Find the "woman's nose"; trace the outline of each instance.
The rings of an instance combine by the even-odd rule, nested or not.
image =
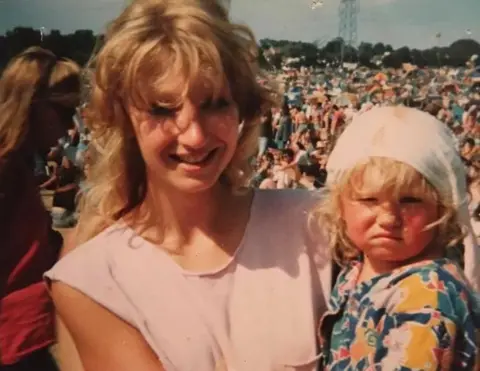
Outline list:
[[[179,143],[185,146],[193,148],[201,148],[205,146],[208,140],[208,133],[205,128],[205,124],[201,114],[200,109],[192,104],[184,104],[181,111],[177,117],[177,125],[180,130],[177,139]]]

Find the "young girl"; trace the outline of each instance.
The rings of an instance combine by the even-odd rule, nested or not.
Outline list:
[[[330,301],[330,310],[321,319],[319,332],[325,370],[473,370],[479,368],[478,336],[480,325],[480,310],[476,294],[468,279],[477,287],[478,274],[471,269],[477,253],[466,208],[465,172],[447,128],[433,117],[420,111],[404,107],[386,107],[372,110],[357,117],[340,137],[328,163],[327,196],[312,215],[329,236],[335,259],[341,267]],[[464,241],[466,275],[453,259],[446,258],[459,249],[460,241]]]

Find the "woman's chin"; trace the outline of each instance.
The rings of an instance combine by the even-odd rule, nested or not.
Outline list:
[[[165,179],[157,183],[154,189],[160,189],[164,190],[167,197],[176,193],[181,194],[187,194],[191,195],[204,193],[213,189],[218,182],[220,177],[197,178],[182,176],[177,176],[169,179]]]

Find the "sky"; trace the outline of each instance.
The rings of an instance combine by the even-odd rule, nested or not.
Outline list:
[[[358,25],[358,41],[381,42],[390,44],[394,47],[408,46],[412,48],[426,48],[438,45],[446,46],[459,39],[467,37],[466,30],[471,30],[471,37],[480,42],[480,0],[357,0],[359,4]],[[341,0],[323,0],[324,5],[312,11],[311,4],[312,0],[231,0],[231,16],[233,20],[250,26],[258,39],[265,38],[324,42],[338,36],[339,24],[338,8]],[[106,23],[120,13],[128,0],[0,0],[0,35],[17,26],[24,26],[38,28],[43,27],[47,30],[58,29],[64,33],[68,33],[78,29],[90,29],[101,33]],[[434,37],[438,32],[442,33],[440,40]]]

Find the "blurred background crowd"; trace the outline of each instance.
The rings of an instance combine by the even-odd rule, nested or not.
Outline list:
[[[468,171],[473,210],[478,209],[480,153],[480,71],[479,62],[480,46],[467,31],[466,37],[448,46],[421,50],[404,47],[396,49],[382,43],[374,44],[363,42],[355,49],[338,38],[328,41],[322,39],[312,43],[281,40],[263,39],[259,42],[259,62],[264,83],[273,83],[284,94],[283,104],[266,115],[261,123],[258,156],[251,161],[256,171],[249,185],[262,188],[297,188],[319,189],[323,186],[327,173],[325,167],[337,137],[354,116],[377,106],[401,104],[422,109],[434,115],[450,127],[458,142],[458,147]],[[89,133],[84,124],[83,110],[87,101],[89,72],[83,69],[82,75],[83,85],[80,102],[73,112],[73,127],[47,153],[35,153],[35,172],[45,203],[51,211],[54,227],[67,228],[75,225],[76,217],[75,208],[79,193],[87,186],[85,181],[91,159],[88,152]],[[5,51],[0,57],[0,69],[15,55],[29,46],[40,45],[61,57],[68,57],[81,66],[86,64],[95,46],[101,43],[101,37],[88,30],[80,30],[70,34],[62,34],[58,31],[18,27],[0,37],[0,49]]]
[[[319,188],[323,185],[326,175],[325,166],[330,152],[338,136],[353,117],[376,106],[396,105],[400,104],[421,109],[435,116],[449,127],[457,140],[458,147],[470,177],[471,190],[475,191],[478,174],[480,134],[480,74],[472,62],[469,67],[461,68],[444,67],[438,68],[419,68],[407,63],[401,68],[385,68],[381,70],[374,70],[349,64],[342,68],[326,68],[319,70],[308,68],[285,68],[280,72],[270,73],[269,78],[275,80],[284,93],[283,107],[274,109],[263,118],[257,167],[257,174],[252,184],[260,187],[277,188],[296,187]]]
[[[272,71],[266,71],[265,83],[274,83],[283,93],[283,104],[264,116],[260,127],[259,152],[252,164],[256,170],[249,186],[263,188],[297,188],[318,189],[322,187],[327,177],[326,165],[329,154],[338,136],[353,117],[375,106],[402,104],[424,110],[435,116],[449,127],[457,140],[458,148],[469,174],[468,182],[472,200],[472,211],[479,209],[480,193],[480,72],[473,62],[464,67],[421,68],[408,64],[400,68],[373,69],[346,63],[344,67],[306,68],[286,67]],[[78,195],[84,187],[91,157],[88,151],[89,133],[84,124],[83,107],[79,105],[73,117],[74,125],[47,154],[37,154],[35,170],[46,203],[51,208],[54,226],[61,228],[72,227],[76,219],[75,206]],[[478,219],[477,211],[474,215]]]

